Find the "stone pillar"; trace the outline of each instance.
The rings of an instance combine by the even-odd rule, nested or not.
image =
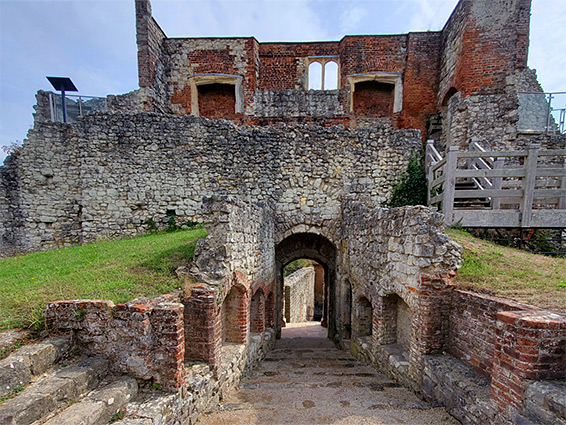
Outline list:
[[[190,296],[183,299],[184,308],[185,344],[185,360],[190,361],[201,361],[213,366],[218,366],[220,362],[220,351],[222,340],[220,316],[217,312],[217,307],[218,291],[203,287],[196,287],[192,289]]]
[[[558,380],[566,378],[566,316],[551,312],[531,311],[498,312],[497,316],[497,327],[491,386],[492,394],[492,400],[498,410],[508,417],[512,418],[514,412],[522,413],[524,406],[523,402],[527,387],[534,380]]]

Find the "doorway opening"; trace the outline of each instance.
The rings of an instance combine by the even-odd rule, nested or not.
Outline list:
[[[284,324],[314,321],[321,322],[323,317],[324,307],[324,268],[317,261],[306,259],[297,259],[284,266],[284,279],[283,310]]]
[[[298,319],[305,321],[320,320],[322,326],[327,327],[327,336],[334,339],[340,337],[337,326],[339,305],[336,287],[336,248],[329,240],[320,235],[308,233],[297,233],[286,238],[276,246],[276,321],[277,337],[280,337],[281,327]],[[289,281],[289,276],[293,276],[293,268],[297,274],[295,281]],[[285,278],[287,272],[287,283]]]

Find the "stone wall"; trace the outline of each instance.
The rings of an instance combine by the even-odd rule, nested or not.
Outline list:
[[[373,311],[373,324],[371,343],[368,348],[371,352],[362,355],[374,361],[402,382],[416,389],[421,386],[423,355],[441,352],[445,346],[448,323],[447,307],[451,304],[448,297],[451,289],[450,276],[460,262],[459,249],[444,233],[441,215],[423,207],[407,207],[391,209],[371,209],[356,203],[346,203],[343,212],[343,235],[350,235],[345,242],[346,255],[342,258],[341,270],[348,275],[353,300],[357,300],[362,296],[370,300]],[[397,328],[397,317],[401,317],[399,327],[410,316],[410,332]],[[392,302],[392,296],[398,296],[407,306],[409,311],[399,302]],[[354,339],[354,352],[365,351]]]
[[[0,233],[9,233],[16,228],[21,229],[21,236],[13,232],[14,243],[3,242],[0,252],[7,254],[143,233],[150,218],[160,227],[165,227],[169,216],[175,215],[179,225],[187,220],[201,221],[202,198],[215,194],[228,194],[273,203],[277,211],[276,232],[281,233],[298,225],[335,227],[341,213],[340,200],[347,194],[379,204],[387,199],[411,152],[420,146],[418,131],[411,130],[392,130],[388,127],[348,130],[340,127],[326,128],[301,126],[272,128],[238,127],[221,120],[211,121],[199,117],[150,114],[98,113],[83,117],[74,124],[37,123],[22,147],[17,161],[8,160],[2,170],[3,188],[7,193],[0,214],[10,217],[0,225]]]
[[[138,299],[125,304],[114,305],[111,301],[88,300],[68,301],[59,301],[48,304],[45,315],[51,329],[62,331],[72,331],[74,339],[80,350],[86,354],[101,356],[109,360],[111,369],[115,372],[124,373],[139,379],[151,380],[169,390],[175,390],[181,387],[185,378],[183,365],[185,352],[185,344],[183,320],[183,306],[180,302],[179,293],[153,299]]]
[[[310,267],[304,267],[284,278],[285,300],[284,304],[285,312],[285,318],[287,323],[292,323],[303,322],[312,320],[314,314],[315,276],[314,268]]]

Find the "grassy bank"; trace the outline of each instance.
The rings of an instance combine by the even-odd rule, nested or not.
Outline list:
[[[503,297],[544,308],[566,312],[566,259],[545,256],[502,246],[476,238],[466,232],[449,229],[448,234],[463,247],[464,265],[457,273],[455,282],[458,287]]]
[[[193,256],[197,238],[207,236],[204,228],[170,233],[155,234],[124,240],[96,243],[10,258],[0,259],[0,329],[41,326],[41,312],[47,302],[62,299],[109,299],[115,302],[125,302],[140,296],[153,296],[171,291],[177,288],[181,283],[174,273],[177,267],[187,264]]]

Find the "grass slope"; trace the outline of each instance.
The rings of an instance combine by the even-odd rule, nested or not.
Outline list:
[[[457,272],[455,283],[458,287],[503,297],[543,308],[566,312],[566,259],[534,254],[516,249],[505,247],[473,237],[467,232],[449,229],[448,234],[463,247],[464,266]]]
[[[174,273],[176,268],[187,263],[193,256],[197,238],[207,236],[204,229],[155,234],[117,241],[95,243],[16,257],[0,259],[0,329],[41,326],[41,312],[48,302],[61,299],[109,299],[115,302],[125,302],[140,296],[153,296],[171,291],[179,287],[181,283]]]

